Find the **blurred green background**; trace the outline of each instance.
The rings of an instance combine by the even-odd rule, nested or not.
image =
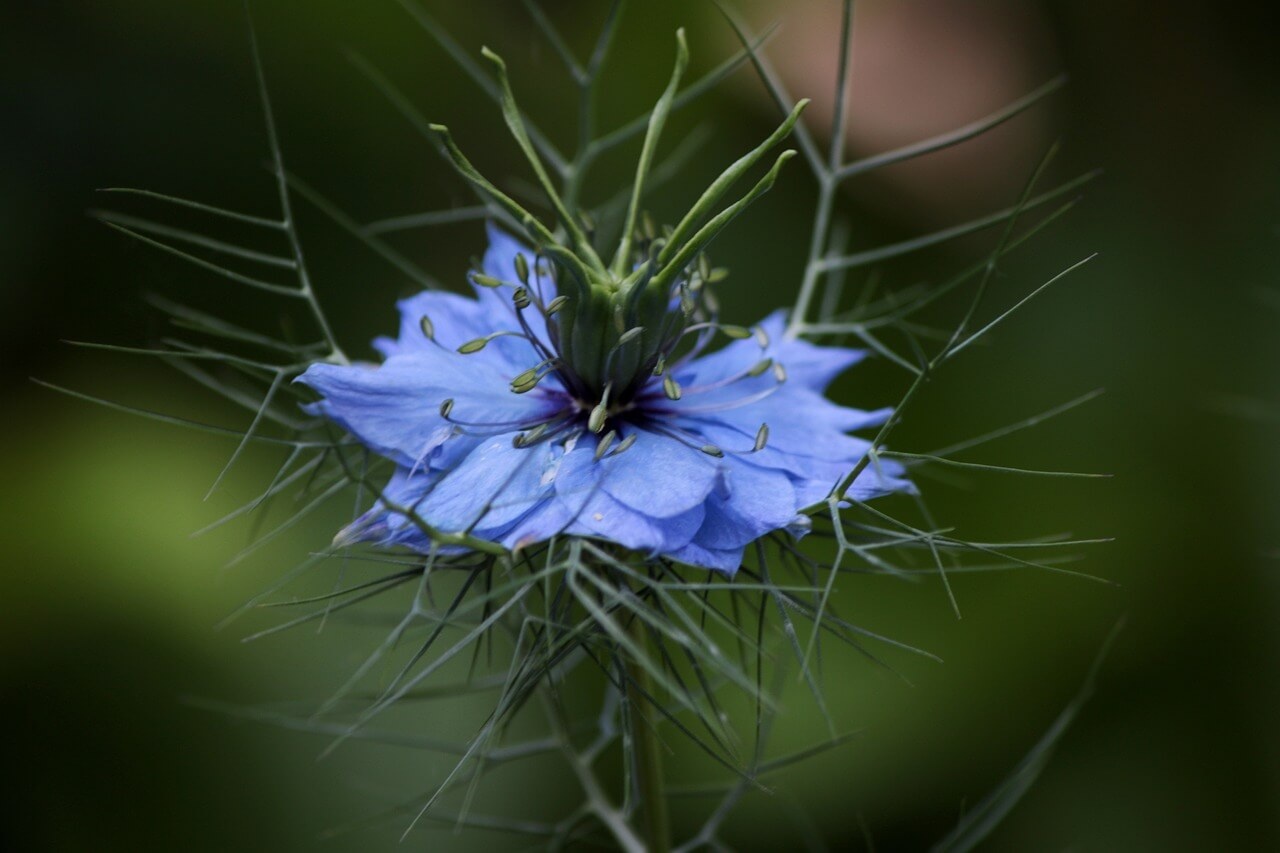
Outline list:
[[[1261,7],[1246,4],[906,3],[863,1],[858,10],[850,146],[867,154],[977,118],[1065,69],[1069,88],[991,139],[851,183],[844,198],[855,248],[899,239],[1010,203],[1047,145],[1063,140],[1058,179],[1102,167],[1077,211],[1004,266],[994,296],[1004,305],[1088,252],[1101,257],[1017,315],[988,346],[942,374],[895,439],[899,448],[925,451],[996,428],[1102,386],[1102,399],[973,456],[986,462],[1115,473],[1113,481],[977,480],[926,484],[937,515],[972,540],[1059,533],[1116,537],[1078,566],[1117,587],[1036,573],[957,578],[958,621],[938,583],[841,582],[842,606],[866,626],[938,653],[946,664],[888,655],[913,685],[856,660],[826,672],[841,728],[863,730],[858,740],[781,778],[777,796],[753,800],[727,837],[743,849],[787,849],[817,837],[835,849],[921,849],[1011,769],[1076,691],[1101,641],[1121,614],[1128,620],[1093,699],[1034,789],[984,845],[987,850],[1259,850],[1280,848],[1280,715],[1277,445],[1280,316],[1265,295],[1280,290],[1280,61]],[[251,532],[244,526],[193,540],[188,535],[254,494],[274,456],[256,454],[215,497],[201,500],[232,444],[91,406],[32,385],[30,376],[134,404],[243,429],[248,417],[160,366],[68,348],[61,338],[145,345],[166,332],[142,297],[152,292],[244,315],[262,303],[106,230],[88,217],[102,186],[138,186],[268,215],[275,210],[241,4],[227,0],[14,0],[2,6],[0,226],[4,617],[0,622],[0,716],[7,739],[0,839],[8,850],[369,850],[392,846],[402,823],[320,841],[322,832],[424,791],[447,764],[429,753],[354,744],[317,763],[326,739],[235,722],[181,702],[186,695],[241,702],[325,697],[365,655],[373,636],[340,626],[244,645],[238,639],[273,622],[257,615],[215,631],[217,621],[326,539],[350,506],[332,507],[241,566],[222,568]],[[463,187],[343,57],[346,48],[372,59],[494,176],[524,176],[495,110],[393,2],[257,0],[253,4],[290,167],[362,221],[469,202]],[[743,322],[793,298],[815,189],[798,164],[715,248],[732,269],[726,311]],[[606,78],[601,125],[608,129],[642,111],[666,81],[675,26],[688,26],[695,69],[707,69],[735,47],[709,3],[632,2]],[[487,43],[505,53],[526,106],[566,148],[574,137],[568,81],[518,3],[424,1],[470,52]],[[367,340],[394,327],[392,302],[410,283],[306,209],[300,223],[319,289],[348,352],[370,358]],[[723,163],[764,135],[776,118],[748,68],[672,124],[671,141],[704,124],[712,131],[682,177],[657,194],[650,207],[670,219]],[[837,2],[749,4],[752,21],[784,20],[773,51],[796,95],[815,97],[814,122],[829,114]],[[405,234],[395,244],[442,280],[457,283],[483,238],[474,224]],[[489,798],[527,812],[571,802],[572,786],[552,766],[494,778]],[[880,271],[890,285],[937,278],[972,261],[990,241],[962,241]],[[903,378],[879,364],[845,379],[836,393],[865,406],[892,403]],[[573,45],[585,49],[602,16],[602,3],[548,3]],[[413,836],[411,846],[502,850],[526,842],[496,835],[454,836],[447,828]],[[798,693],[780,739],[797,743],[819,736],[821,721]],[[588,197],[602,199],[625,172],[631,150],[604,165]],[[422,730],[465,733],[458,721],[425,718]],[[788,823],[789,804],[799,804],[812,825]]]

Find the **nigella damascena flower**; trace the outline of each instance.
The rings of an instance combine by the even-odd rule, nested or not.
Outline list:
[[[890,410],[863,411],[836,405],[822,396],[830,380],[865,356],[861,350],[821,347],[784,336],[781,311],[749,330],[700,319],[705,281],[677,282],[655,316],[657,331],[619,329],[607,311],[568,310],[571,297],[559,295],[550,264],[492,225],[482,275],[474,276],[476,299],[431,290],[402,301],[399,338],[374,341],[385,360],[378,366],[315,364],[299,379],[323,396],[313,408],[398,466],[377,504],[340,534],[339,541],[399,545],[427,554],[442,533],[462,533],[516,550],[558,535],[595,537],[625,548],[734,574],[749,543],[777,529],[805,530],[801,510],[822,502],[869,448],[869,442],[846,433],[884,423]],[[912,487],[892,462],[867,466],[847,493],[860,500]],[[733,339],[715,352],[706,350],[721,331]],[[460,548],[449,536],[442,552]]]

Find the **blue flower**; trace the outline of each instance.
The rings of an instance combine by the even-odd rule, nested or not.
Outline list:
[[[836,405],[822,395],[833,378],[865,357],[861,350],[817,346],[783,335],[783,312],[772,314],[752,330],[721,326],[705,308],[705,284],[695,272],[664,295],[651,331],[637,326],[629,332],[586,299],[558,295],[552,265],[492,225],[482,274],[473,276],[475,299],[431,290],[400,302],[399,337],[374,341],[384,360],[380,366],[314,364],[299,379],[322,396],[312,408],[397,465],[380,501],[339,535],[339,543],[368,542],[426,552],[433,546],[427,530],[463,533],[516,550],[558,535],[594,537],[643,553],[734,574],[749,543],[780,528],[803,533],[807,519],[799,512],[822,501],[865,454],[870,442],[847,433],[884,423],[890,410],[863,411]],[[847,494],[859,500],[912,489],[900,466],[883,460],[865,468]],[[706,352],[719,331],[734,339],[724,347]]]

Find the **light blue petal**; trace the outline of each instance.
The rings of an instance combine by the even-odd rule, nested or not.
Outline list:
[[[694,542],[666,555],[671,559],[691,565],[718,571],[732,578],[741,566],[745,548],[738,548],[718,550],[705,547]]]
[[[448,532],[471,531],[485,538],[484,532],[506,532],[507,528],[552,495],[551,481],[556,463],[556,454],[549,442],[526,448],[514,448],[511,434],[485,440],[454,469],[443,476],[418,504],[417,511],[432,526]]]
[[[702,547],[717,550],[740,548],[763,535],[786,526],[793,522],[799,508],[791,479],[783,472],[761,468],[736,459],[727,468],[725,476],[726,494],[714,493],[707,498],[704,522],[693,541]]]
[[[718,460],[673,438],[640,428],[631,433],[636,436],[635,444],[624,452],[606,457],[596,464],[600,471],[601,488],[625,506],[653,517],[668,518],[685,513],[702,503],[720,479],[721,466]]]
[[[509,376],[478,358],[483,352],[468,357],[435,348],[391,357],[381,367],[343,366],[324,363],[312,365],[298,380],[324,397],[313,408],[356,436],[363,444],[404,466],[420,464],[456,432],[455,427],[441,417],[439,408],[446,399],[455,400],[452,421],[483,424],[535,422],[550,417],[562,407],[562,400],[541,388],[520,396],[509,391]]]

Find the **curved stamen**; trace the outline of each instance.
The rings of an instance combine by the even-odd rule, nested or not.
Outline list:
[[[731,410],[755,403],[772,395],[780,389],[782,383],[778,383],[763,391],[723,403],[699,406],[681,406],[677,408],[663,407],[661,406],[647,410],[651,413],[677,416],[721,412]]]

